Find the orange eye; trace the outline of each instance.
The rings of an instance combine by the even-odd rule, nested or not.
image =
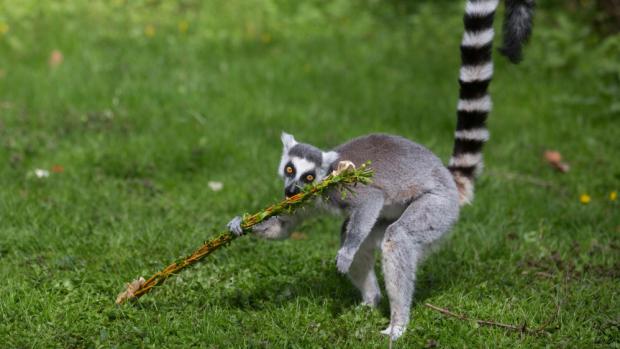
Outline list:
[[[307,174],[306,179],[308,182],[312,182],[314,180],[314,176],[312,175],[308,175]]]
[[[293,169],[291,166],[287,166],[285,170],[287,174],[292,174],[294,170]]]

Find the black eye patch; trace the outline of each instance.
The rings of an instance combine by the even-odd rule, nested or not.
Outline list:
[[[296,173],[295,167],[293,166],[292,162],[288,162],[284,168],[284,175],[288,177],[294,177]]]
[[[316,176],[314,171],[310,171],[303,174],[300,179],[306,183],[310,183],[314,181],[316,177]]]

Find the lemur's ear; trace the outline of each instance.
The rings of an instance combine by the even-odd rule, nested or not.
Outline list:
[[[281,136],[281,140],[286,151],[287,150],[288,150],[297,144],[297,142],[292,135],[289,134],[285,132],[282,132]]]
[[[339,155],[337,152],[333,151],[328,151],[330,152],[323,152],[322,155],[322,167],[326,168],[328,167],[334,162],[338,159]]]

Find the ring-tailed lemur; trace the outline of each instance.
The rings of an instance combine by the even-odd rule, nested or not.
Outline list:
[[[374,250],[378,247],[382,252],[382,265],[391,311],[390,327],[381,332],[395,339],[402,335],[408,323],[417,266],[429,246],[441,238],[451,227],[458,218],[460,205],[471,202],[473,198],[473,180],[482,167],[482,145],[490,138],[485,123],[492,104],[487,91],[493,72],[492,58],[493,19],[499,0],[467,0],[464,18],[465,31],[461,45],[460,92],[453,154],[447,167],[429,150],[402,137],[383,134],[374,134],[354,139],[326,153],[311,145],[299,143],[291,135],[283,133],[281,139],[284,147],[278,173],[285,181],[285,196],[295,195],[305,185],[323,179],[339,161],[348,160],[359,166],[370,160],[374,175],[372,184],[355,188],[354,193],[343,198],[339,192],[330,192],[326,201],[317,201],[317,206],[324,206],[345,216],[341,237],[341,245],[336,258],[337,270],[347,274],[361,292],[364,303],[373,306],[378,304],[381,294],[374,270]],[[519,61],[521,46],[530,34],[533,0],[506,0],[507,11],[504,28],[505,42],[502,52],[514,62]],[[290,216],[279,216],[253,228],[254,232],[268,238],[282,238],[288,236],[291,228],[303,218],[301,213]],[[241,217],[236,217],[227,225],[234,234],[242,234]]]

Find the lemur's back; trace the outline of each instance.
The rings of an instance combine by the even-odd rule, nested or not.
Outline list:
[[[457,189],[452,176],[440,159],[426,148],[403,137],[385,134],[372,134],[360,137],[343,144],[334,149],[340,155],[338,160],[349,160],[358,166],[370,160],[372,162],[371,167],[375,172],[371,187],[380,188],[385,194],[386,204],[408,203],[423,193],[434,191],[444,192],[448,195],[454,195],[455,200],[458,200]]]

